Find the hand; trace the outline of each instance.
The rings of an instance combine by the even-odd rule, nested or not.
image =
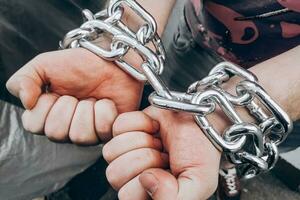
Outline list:
[[[118,117],[116,122],[113,127],[113,134],[114,138],[105,145],[102,150],[103,156],[109,164],[106,172],[107,178],[113,187],[113,188],[117,190],[121,189],[119,193],[119,199],[146,199],[148,195],[139,183],[138,174],[142,173],[145,170],[151,168],[168,168],[168,154],[162,152],[162,144],[160,139],[154,137],[159,128],[159,124],[144,113],[142,112],[131,112],[122,114]],[[131,195],[127,196],[126,191],[122,192],[126,188],[134,191],[135,195]]]
[[[103,155],[110,164],[107,170],[107,177],[109,181],[115,189],[119,189],[119,197],[121,200],[132,199],[140,200],[147,199],[147,192],[155,200],[183,199],[188,200],[193,199],[197,200],[202,199],[207,199],[215,190],[217,186],[220,154],[200,130],[191,116],[184,113],[177,113],[159,109],[152,107],[148,107],[144,112],[124,113],[117,118],[113,126],[113,135],[119,135],[106,145],[103,150]],[[166,163],[164,154],[157,153],[158,149],[154,152],[148,149],[155,148],[153,136],[151,140],[150,134],[156,132],[156,126],[153,120],[157,121],[161,127],[159,131],[165,152],[169,154],[169,162],[170,170],[165,170],[160,168]],[[142,133],[137,133],[134,131],[142,131]]]
[[[118,113],[126,112],[136,110],[139,104],[143,85],[124,72],[111,62],[107,62],[90,52],[84,49],[78,48],[41,54],[29,62],[13,75],[7,83],[8,90],[14,95],[20,98],[26,110],[23,116],[23,124],[25,129],[31,132],[39,134],[45,133],[51,140],[58,141],[66,141],[70,140],[74,143],[81,144],[97,144],[99,140],[106,141],[111,138],[111,127]]]

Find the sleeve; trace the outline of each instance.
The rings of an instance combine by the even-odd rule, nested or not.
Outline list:
[[[41,196],[54,192],[63,187],[71,178],[80,173],[93,164],[101,155],[102,146],[88,147],[81,147],[71,144],[58,144],[50,141],[45,137],[34,135],[27,132],[22,128],[21,121],[21,117],[23,110],[4,101],[0,101],[0,199],[9,199],[13,200],[24,199],[30,199],[34,197]]]

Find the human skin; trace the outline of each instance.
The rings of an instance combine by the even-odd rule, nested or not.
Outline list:
[[[300,58],[300,46],[298,46],[286,52],[261,63],[256,65],[249,69],[252,72],[258,77],[259,83],[273,99],[290,117],[292,121],[300,120],[300,94],[299,90],[300,84],[300,70],[299,66]],[[223,114],[219,112],[209,117],[218,123],[219,129],[224,129],[229,123],[223,120],[227,118]],[[223,87],[230,92],[235,90],[234,86],[239,80],[238,78],[234,78]],[[246,112],[246,109],[238,109],[239,113],[243,118],[248,120],[252,120]]]
[[[118,196],[120,200],[134,199],[139,200],[148,199],[149,195],[154,199],[159,199],[163,200],[172,199],[204,199],[209,197],[216,189],[220,157],[220,153],[214,147],[204,135],[194,121],[192,116],[184,113],[177,113],[159,109],[154,107],[150,107],[142,112],[136,112],[124,113],[117,118],[113,127],[114,138],[103,147],[103,157],[110,163],[107,169],[107,179],[116,190],[119,190]],[[162,143],[161,145],[158,139],[153,136],[157,132],[159,132],[159,137]]]
[[[214,191],[217,185],[218,170],[221,153],[211,144],[201,131],[194,121],[191,115],[184,113],[180,113],[149,107],[143,112],[138,112],[124,113],[117,118],[113,127],[114,138],[104,146],[103,151],[104,158],[108,161],[109,165],[107,169],[107,178],[114,188],[119,191],[118,195],[121,200],[133,199],[140,200],[148,199],[150,194],[151,198],[155,200],[166,200],[170,199],[187,200],[192,200],[207,199]],[[258,76],[259,82],[273,99],[287,112],[293,121],[300,119],[299,101],[300,71],[298,64],[300,61],[300,46],[249,69]],[[220,110],[209,116],[211,122],[218,130],[223,130],[230,125]],[[232,92],[238,79],[234,78],[224,87]],[[243,109],[238,109],[243,119],[251,120],[244,111]],[[159,137],[162,143],[162,147],[153,135],[159,131]],[[168,163],[170,170],[165,170]]]
[[[37,56],[17,71],[7,82],[7,89],[14,95],[20,98],[26,110],[23,115],[22,120],[25,129],[33,133],[40,134],[45,134],[49,139],[59,142],[71,142],[83,145],[92,145],[108,141],[111,137],[111,128],[114,121],[118,114],[138,109],[143,88],[143,83],[137,81],[123,71],[113,63],[106,61],[90,52],[81,48],[43,53]],[[159,35],[163,32],[165,26],[175,0],[160,1],[158,0],[139,0],[138,2],[147,10],[152,14],[157,21]],[[142,22],[128,9],[126,9],[124,19],[125,23],[129,25],[132,29],[137,29]],[[140,62],[133,53],[127,56],[129,62],[138,66]],[[43,90],[47,86],[47,91]]]
[[[54,54],[60,58],[58,64],[55,55],[44,54],[37,58],[44,60],[39,62],[39,68],[53,70],[55,72],[49,77],[38,71],[31,62],[31,67],[25,67],[12,77],[7,84],[9,90],[15,95],[20,97],[25,107],[31,110],[27,116],[24,114],[23,120],[27,129],[37,130],[37,132],[43,131],[48,124],[50,128],[55,126],[47,121],[50,112],[57,101],[56,99],[61,97],[73,99],[71,100],[64,100],[68,103],[62,103],[56,110],[57,115],[52,118],[64,127],[59,127],[48,132],[48,137],[54,140],[64,141],[68,138],[75,143],[86,144],[98,143],[98,137],[109,139],[111,126],[117,114],[110,116],[108,122],[104,125],[99,125],[107,128],[107,134],[102,133],[106,131],[98,131],[93,129],[93,123],[102,122],[105,115],[91,109],[95,104],[96,99],[108,99],[102,109],[103,113],[116,113],[116,109],[120,113],[136,109],[138,103],[130,106],[126,104],[122,110],[122,103],[115,102],[119,99],[134,103],[135,99],[127,99],[126,95],[134,93],[140,95],[141,86],[128,76],[122,75],[123,71],[110,71],[111,67],[118,69],[115,65],[107,62],[82,49],[78,49],[76,55],[74,50],[61,51],[59,55]],[[297,69],[299,61],[299,46],[289,52],[255,67],[252,69],[260,79],[260,83],[264,86],[269,93],[290,115],[294,119],[298,119],[299,115],[298,104],[299,94],[297,94],[299,86],[299,70]],[[142,184],[147,190],[151,192],[154,199],[167,199],[163,195],[174,195],[174,199],[182,197],[178,189],[179,183],[170,173],[156,169],[151,168],[146,170],[140,178]],[[101,92],[107,95],[97,97],[84,93],[89,84],[84,84],[96,79],[99,77],[109,81],[96,84],[98,86],[95,94],[99,95]],[[175,162],[180,162],[181,158],[186,159],[191,155],[195,155],[186,147],[193,141],[198,141],[196,137],[184,143],[186,149],[180,158],[174,153]],[[210,117],[216,125],[225,128],[227,124],[222,114],[216,113]],[[189,127],[195,127],[191,117],[187,117],[187,121],[183,120],[175,121],[172,113],[169,122],[170,124],[173,118],[176,125],[183,122],[184,130],[189,130]],[[118,91],[128,91],[111,97],[112,85],[116,83],[112,80],[118,81],[123,80],[117,87]],[[50,82],[51,84],[49,89],[53,93],[41,96],[41,86]],[[214,188],[216,182],[203,182],[206,177],[201,177],[201,188]],[[62,84],[63,89],[66,89],[68,97],[59,86],[56,91],[54,86],[58,77]],[[209,194],[198,194],[199,187],[186,195],[197,195],[201,198]],[[155,181],[151,181],[147,173],[153,174],[157,178],[158,184],[162,187],[157,187]],[[205,170],[209,168],[215,169],[219,166],[212,162],[201,170]],[[199,179],[192,172],[191,177],[187,176],[182,176],[187,180]],[[152,3],[153,7],[157,5],[161,8],[164,1],[156,3]],[[174,148],[183,147],[176,143],[176,136],[174,140]],[[184,172],[189,172],[189,166],[183,166]],[[68,113],[61,112],[62,109],[64,112],[66,107],[71,107]],[[71,72],[75,73],[67,83],[70,71]],[[190,131],[196,135],[204,135],[197,129],[200,132]],[[132,84],[131,87],[123,87],[123,83]],[[71,126],[76,132],[72,134],[70,132]],[[132,191],[128,190],[127,193],[133,193],[140,190],[136,190]],[[103,90],[104,84],[108,87],[107,91]],[[83,118],[89,118],[84,123],[81,122]],[[207,157],[214,157],[209,154],[216,150],[211,150]],[[107,77],[101,74],[107,70]],[[186,199],[200,199],[193,196]],[[62,130],[60,134],[56,135],[58,130]],[[217,172],[214,172],[213,178],[217,176]],[[205,159],[205,153],[200,157]],[[86,94],[83,96],[76,96],[79,94]],[[84,101],[80,105],[77,101]],[[81,118],[84,109],[85,115]],[[125,88],[130,88],[131,93]],[[35,103],[41,101],[40,105]],[[99,134],[95,136],[94,131]],[[91,71],[85,74],[88,71],[86,67]],[[67,118],[62,116],[67,114]],[[179,130],[175,128],[173,132]],[[194,148],[198,151],[198,146]],[[196,187],[199,183],[194,183]],[[228,84],[229,88],[233,85]],[[78,84],[83,87],[77,87]],[[169,144],[163,144],[167,147]],[[184,160],[184,163],[190,164]],[[85,100],[92,97],[93,99]],[[83,132],[88,134],[82,135]],[[99,74],[95,73],[99,70]],[[75,88],[71,83],[75,84]],[[95,115],[95,119],[91,117]],[[98,124],[94,124],[96,128]],[[47,129],[45,131],[47,135]]]

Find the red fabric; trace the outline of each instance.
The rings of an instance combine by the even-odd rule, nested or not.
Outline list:
[[[192,32],[193,36],[199,44],[212,49],[225,58],[234,62],[248,67],[284,52],[300,44],[300,0],[189,0],[185,8],[185,13],[187,22]]]

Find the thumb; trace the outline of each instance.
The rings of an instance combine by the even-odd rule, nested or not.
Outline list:
[[[141,174],[139,178],[140,182],[143,187],[151,197],[152,199],[157,200],[168,200],[172,199],[187,200],[201,200],[208,199],[213,193],[216,190],[217,184],[216,178],[209,178],[216,175],[209,172],[203,174],[204,171],[196,167],[192,167],[188,169],[180,174],[177,179],[170,173],[162,169],[150,169],[145,171]]]
[[[34,59],[19,70],[7,81],[6,86],[9,92],[20,99],[23,105],[26,109],[30,109],[34,107],[42,91],[41,88],[43,84],[43,82],[41,76],[38,72],[34,67],[33,61],[35,61],[38,59]]]
[[[162,169],[150,169],[145,171],[139,176],[139,178],[140,182],[143,187],[151,197],[152,199],[157,200],[166,200],[175,199],[177,198],[178,188],[178,184],[176,179],[173,175],[166,171]]]

